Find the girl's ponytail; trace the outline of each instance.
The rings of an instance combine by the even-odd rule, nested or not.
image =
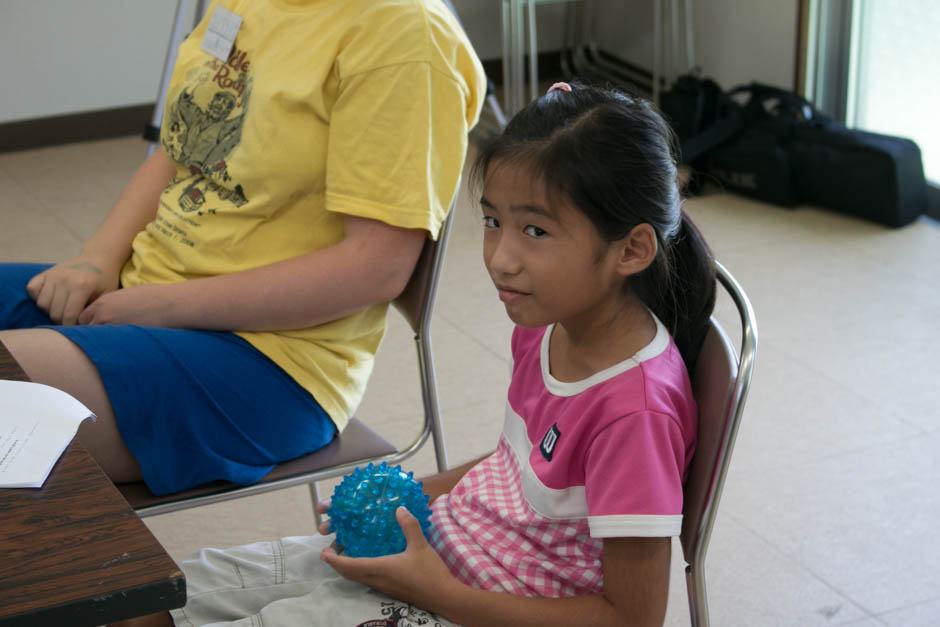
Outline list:
[[[695,224],[683,209],[677,233],[667,243],[660,242],[662,249],[651,266],[635,278],[631,285],[638,295],[670,331],[689,371],[693,369],[708,327],[709,318],[715,303],[716,291],[714,259],[710,249]]]

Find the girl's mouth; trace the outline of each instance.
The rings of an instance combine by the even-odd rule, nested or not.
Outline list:
[[[501,301],[508,304],[516,302],[529,294],[522,292],[503,286],[497,286],[498,294]]]

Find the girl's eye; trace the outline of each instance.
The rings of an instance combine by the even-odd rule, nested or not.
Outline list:
[[[491,216],[483,216],[483,222],[485,228],[497,228],[500,226],[498,220]]]
[[[532,225],[528,225],[523,230],[526,234],[532,237],[538,238],[548,234],[546,231],[536,226]]]

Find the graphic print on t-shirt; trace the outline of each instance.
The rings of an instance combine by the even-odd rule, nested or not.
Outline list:
[[[215,199],[238,206],[247,202],[241,186],[232,184],[226,159],[240,142],[243,123],[251,93],[250,61],[246,52],[235,47],[226,63],[209,57],[204,64],[188,71],[181,92],[168,104],[164,122],[165,128],[161,138],[163,148],[172,159],[188,168],[190,176],[173,181],[172,185],[180,185],[178,208],[185,213],[209,214],[216,213],[211,201]]]
[[[395,601],[381,601],[380,606],[383,617],[361,622],[355,627],[411,627],[421,625],[429,627],[443,627],[441,623],[434,614],[411,605]]]

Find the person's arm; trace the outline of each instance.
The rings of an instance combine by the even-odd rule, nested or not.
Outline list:
[[[344,238],[335,245],[271,264],[239,272],[169,284],[135,286],[109,293],[99,298],[82,312],[78,322],[85,324],[130,323],[153,326],[218,330],[280,330],[305,328],[331,321],[375,304],[392,300],[403,291],[420,255],[427,233],[421,229],[402,229],[379,221],[346,215],[344,219]]]
[[[174,165],[162,150],[157,150],[137,170],[96,232],[86,241],[77,257],[57,264],[33,278],[27,285],[27,291],[39,308],[47,312],[54,323],[75,324],[85,306],[103,294],[117,289],[121,267],[130,256],[132,240],[155,217],[160,195],[175,173]]]
[[[477,589],[462,583],[453,577],[443,561],[424,538],[417,520],[401,507],[397,514],[408,543],[404,553],[377,558],[351,558],[340,555],[331,547],[321,552],[321,558],[335,568],[344,577],[375,588],[392,597],[412,604],[469,627],[508,624],[519,626],[564,627],[575,624],[583,626],[662,626],[668,593],[671,544],[670,538],[605,538],[603,547],[604,594],[560,599],[526,597]]]
[[[515,596],[510,594],[485,591],[458,583],[452,596],[443,598],[438,603],[429,597],[421,602],[432,603],[432,608],[420,605],[467,627],[509,624],[520,627],[531,625],[545,627],[574,625],[585,626],[661,626],[664,622],[668,593],[671,544],[669,538],[618,538],[605,540],[603,556],[605,589],[603,596],[585,596],[560,599]]]
[[[429,495],[431,503],[440,496],[444,495],[452,490],[466,473],[475,466],[488,457],[487,455],[461,465],[443,472],[428,476],[420,479],[423,485],[424,492]]]

